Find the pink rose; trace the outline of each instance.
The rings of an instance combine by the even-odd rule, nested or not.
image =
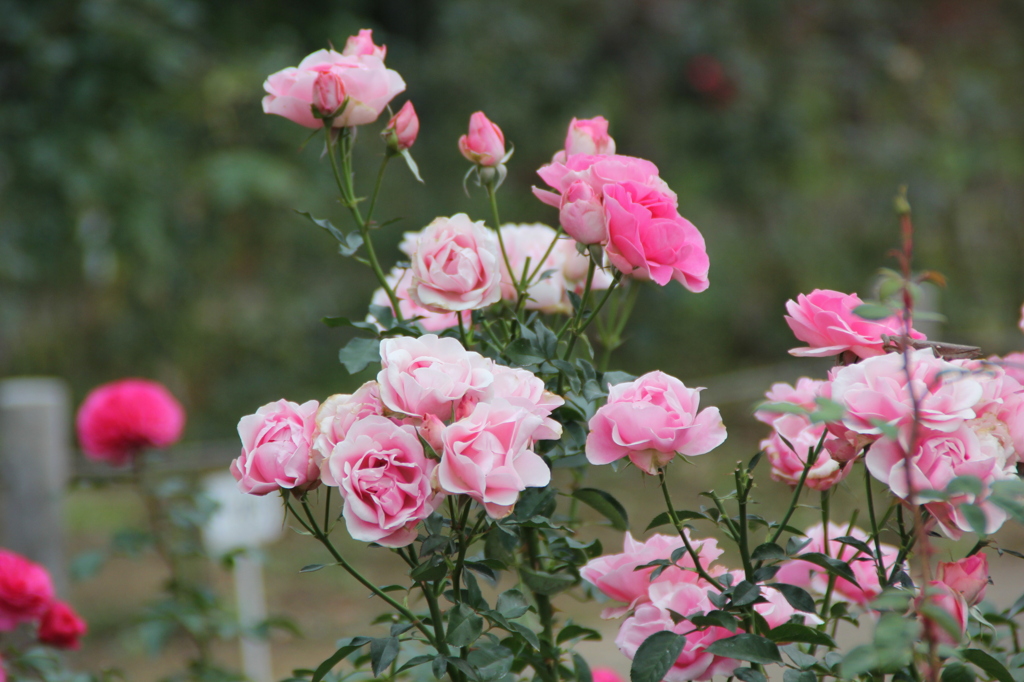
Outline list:
[[[800,377],[795,387],[783,382],[774,383],[765,395],[767,403],[785,403],[792,404],[802,407],[810,412],[814,412],[817,408],[816,398],[821,397],[821,390],[829,382],[804,377]],[[767,409],[759,408],[754,415],[757,420],[770,424],[785,413],[771,411]]]
[[[371,29],[361,29],[357,35],[351,36],[347,39],[345,46],[342,52],[342,56],[365,56],[367,55],[376,57],[383,61],[385,59],[387,50],[385,46],[377,46],[373,42]]]
[[[442,313],[481,309],[501,299],[501,250],[495,233],[485,227],[482,221],[472,222],[466,214],[457,214],[449,218],[437,218],[421,232],[416,244],[416,251],[412,258],[412,280],[409,287],[409,294],[412,300],[427,310]]]
[[[583,292],[589,267],[590,258],[578,252],[575,241],[571,239],[560,239],[555,248],[562,254],[562,271],[568,289],[581,296]],[[598,266],[595,270],[591,287],[592,291],[607,290],[613,281],[613,277],[606,267]]]
[[[483,112],[475,112],[470,119],[468,134],[460,137],[458,144],[461,153],[469,161],[480,166],[493,167],[503,162],[505,155],[505,140],[501,129],[487,118]]]
[[[562,196],[559,208],[559,221],[566,234],[581,244],[602,244],[608,242],[608,231],[605,219],[602,197],[589,183],[583,180],[578,180],[569,186]]]
[[[650,601],[648,593],[652,582],[697,582],[701,580],[694,571],[671,567],[652,580],[653,567],[636,570],[641,566],[657,560],[669,560],[674,551],[684,546],[681,537],[658,534],[653,535],[645,542],[637,542],[627,530],[624,540],[624,551],[619,554],[604,555],[591,560],[580,571],[580,575],[608,597],[627,605],[622,607],[608,607],[602,613],[602,618],[614,618],[626,614],[639,604]],[[712,565],[723,553],[714,538],[698,540],[690,538],[701,559],[701,566],[715,577],[725,572],[724,568]],[[680,567],[696,568],[688,552],[677,562]]]
[[[403,319],[417,322],[422,329],[428,332],[438,332],[450,328],[458,326],[459,315],[463,318],[463,323],[468,326],[471,322],[472,311],[466,310],[458,313],[452,312],[437,313],[424,308],[412,300],[409,289],[412,279],[411,273],[408,269],[396,267],[386,276],[386,280],[398,299]],[[378,288],[374,293],[371,300],[372,304],[393,309],[390,299],[383,288]],[[376,322],[369,314],[366,321]],[[378,328],[383,329],[378,323]]]
[[[798,611],[791,606],[780,591],[772,587],[760,586],[761,594],[767,601],[753,605],[754,610],[764,618],[770,628],[775,628],[790,621],[795,616],[801,616],[806,624],[820,624],[824,621],[815,615]]]
[[[490,370],[493,376],[493,382],[485,394],[487,401],[501,399],[521,408],[542,419],[533,436],[534,440],[558,440],[562,433],[561,424],[550,417],[551,413],[565,402],[563,398],[547,390],[543,381],[529,371],[519,368],[513,368],[492,363]]]
[[[609,122],[603,117],[599,116],[591,119],[579,119],[573,118],[569,126],[565,142],[564,151],[556,155],[556,159],[563,159],[576,154],[599,155],[614,155],[616,147],[615,143],[608,133]]]
[[[500,228],[512,274],[505,266],[504,259],[500,259],[502,298],[514,302],[517,298],[515,283],[537,271],[537,275],[526,292],[527,298],[524,308],[549,313],[572,313],[566,293],[566,285],[562,269],[562,253],[551,246],[558,236],[554,228],[541,224],[508,224]]]
[[[1005,458],[1008,463],[1016,464],[1024,450],[1024,386],[1005,367],[987,362],[972,360],[955,360],[950,363],[961,368],[968,373],[970,378],[979,382],[982,388],[982,397],[973,408],[977,415],[975,419],[968,422],[980,437],[996,439],[1005,452]]]
[[[968,607],[963,596],[941,581],[933,580],[925,585],[921,593],[915,601],[915,607],[919,612],[922,624],[925,629],[925,636],[940,643],[953,647],[957,646],[966,634]],[[946,613],[950,619],[957,632],[951,632],[939,622],[932,619],[920,611],[924,605]]]
[[[606,252],[611,264],[626,274],[639,279],[653,281],[662,286],[675,279],[690,291],[699,292],[707,290],[709,262],[703,237],[697,229],[676,211],[674,194],[666,194],[654,186],[630,182],[605,187],[603,203],[609,238]]]
[[[115,466],[127,464],[146,448],[162,448],[170,446],[180,438],[185,424],[185,412],[181,405],[162,384],[144,379],[123,379],[97,387],[90,392],[79,409],[76,419],[76,427],[80,444],[88,458]]]
[[[313,399],[301,405],[282,399],[259,408],[255,414],[243,417],[238,424],[238,431],[242,444],[242,454],[231,463],[230,471],[237,481],[242,492],[257,495],[266,495],[281,488],[294,490],[297,494],[319,486],[319,471],[312,447],[319,403]]]
[[[47,570],[43,567],[14,552],[0,548],[0,632],[13,630],[20,623],[33,621],[41,617],[55,597],[54,588]]]
[[[554,162],[544,166],[536,172],[555,192],[533,188],[534,195],[548,205],[558,208],[562,205],[562,197],[576,181],[583,181],[593,189],[596,196],[603,197],[605,186],[632,181],[643,185],[647,185],[660,192],[673,196],[672,192],[660,177],[657,166],[648,160],[620,155],[598,155],[576,154],[566,159],[564,163]]]
[[[627,682],[617,672],[609,668],[598,667],[591,669],[591,673],[593,682]]]
[[[334,119],[333,126],[339,128],[373,123],[394,97],[405,89],[405,83],[397,72],[385,67],[382,56],[372,53],[349,54],[347,45],[345,54],[329,50],[320,50],[309,55],[297,67],[290,67],[269,76],[263,85],[267,94],[262,101],[264,113],[279,115],[303,126],[314,129],[323,127],[323,121],[313,115],[312,104],[325,113],[325,108],[344,103],[344,107]]]
[[[1021,317],[1018,325],[1022,332],[1024,332],[1024,306],[1022,306],[1021,311]]]
[[[438,470],[437,480],[444,491],[454,494],[465,494],[482,504],[491,518],[501,518],[511,513],[521,491],[528,487],[544,487],[550,482],[550,470],[542,458],[530,449],[542,420],[538,416],[498,398],[490,403],[479,403],[470,415],[449,425],[442,434],[444,452]]]
[[[812,424],[807,417],[794,414],[784,414],[773,421],[773,431],[770,437],[761,441],[759,447],[767,456],[771,464],[771,479],[794,486],[798,484],[805,468],[809,453],[816,449],[825,431],[825,424]],[[843,465],[833,459],[829,451],[823,447],[809,470],[804,485],[816,490],[827,490],[845,478],[851,469],[853,461],[849,460]],[[786,440],[796,448],[796,452],[787,445]]]
[[[432,414],[443,421],[452,419],[461,401],[470,393],[478,395],[486,391],[494,380],[491,361],[475,352],[468,351],[455,339],[428,334],[418,338],[396,337],[383,340],[380,345],[381,369],[377,377],[382,402],[392,412],[422,418]]]
[[[330,455],[336,445],[345,438],[348,432],[355,423],[370,415],[382,415],[383,411],[379,387],[375,380],[364,384],[352,394],[338,394],[330,396],[320,406],[315,417],[316,429],[312,455],[318,465]]]
[[[1016,352],[1008,354],[1002,358],[996,357],[991,357],[989,361],[998,362],[1007,374],[1013,378],[1019,383],[1024,384],[1024,352]]]
[[[411,101],[407,101],[399,111],[389,121],[382,134],[385,140],[392,145],[393,149],[400,152],[410,148],[414,143],[419,133],[419,120]]]
[[[973,606],[981,602],[984,598],[989,581],[989,572],[987,556],[980,552],[955,562],[939,562],[937,570],[937,579],[948,586],[953,590],[963,596],[968,606]]]
[[[42,616],[37,633],[38,639],[41,643],[63,649],[78,649],[80,645],[80,639],[87,633],[87,623],[67,604],[60,601],[54,600]]]
[[[864,303],[856,294],[845,294],[836,291],[816,289],[807,295],[799,295],[796,301],[788,300],[786,307],[788,314],[784,318],[798,340],[805,342],[809,346],[790,350],[791,355],[806,357],[816,357],[836,355],[846,352],[851,352],[861,358],[884,355],[882,335],[900,336],[904,330],[900,314],[878,321],[866,320],[856,315],[853,310]],[[925,339],[924,335],[912,329],[911,336],[915,339]]]
[[[385,417],[368,416],[354,424],[344,439],[336,445],[322,465],[322,477],[326,484],[338,487],[345,502],[343,513],[349,533],[356,540],[376,543],[389,547],[405,547],[417,538],[416,525],[433,512],[443,498],[433,492],[430,482],[435,463],[427,458],[413,426],[400,426]]]
[[[699,412],[699,389],[690,389],[677,379],[659,371],[646,374],[633,381],[610,387],[607,404],[598,409],[589,422],[590,432],[586,441],[587,460],[593,464],[607,464],[628,456],[633,463],[647,473],[653,474],[679,454],[690,456],[705,454],[722,444],[726,438],[726,430],[717,407],[709,407]]]

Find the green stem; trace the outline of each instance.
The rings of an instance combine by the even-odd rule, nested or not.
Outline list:
[[[368,208],[365,220],[366,224],[370,225],[372,220],[372,216],[376,205],[386,168],[390,160],[392,155],[386,152],[383,157],[382,162],[378,171],[374,188]]]
[[[865,480],[866,498],[871,526],[873,540],[875,551],[875,557],[876,569],[880,586],[884,586],[885,582],[885,571],[880,544],[879,532],[873,500],[872,483],[872,477],[869,470],[865,466]]]
[[[513,273],[508,256],[501,230],[501,225],[496,196],[496,188],[494,182],[486,183],[486,188],[492,213],[492,217],[495,231],[497,234],[503,260],[507,271],[514,284],[518,295],[521,295],[520,286]]]
[[[543,663],[541,667],[535,670],[543,682],[558,682],[558,661],[560,657],[560,652],[555,642],[553,610],[550,599],[547,595],[532,592],[538,609],[538,616],[542,626],[541,649],[540,653]],[[537,528],[525,528],[526,538],[526,546],[530,567],[536,571],[540,571],[539,546]]]
[[[462,506],[462,512],[457,520],[453,517],[453,532],[458,538],[458,552],[456,564],[452,573],[453,593],[457,602],[461,602],[461,579],[464,569],[465,558],[471,538],[465,534],[466,527],[471,506],[471,500],[467,497],[461,502]]]
[[[705,570],[701,563],[699,555],[693,547],[682,523],[675,511],[668,488],[664,466],[658,469],[660,485],[670,518],[684,544],[687,551],[695,565],[695,569],[699,576],[708,582],[720,592],[724,589],[720,583]]]
[[[590,295],[594,276],[596,269],[596,264],[592,258],[588,265],[588,270],[583,293],[578,308],[575,312],[570,325],[563,330],[573,329],[563,360],[568,360],[571,356],[575,344],[579,336],[579,325],[585,313],[586,308]]]
[[[831,556],[830,547],[829,529],[830,513],[830,489],[820,491],[821,509],[823,528],[823,553],[827,556]]]
[[[795,510],[798,504],[800,495],[803,489],[810,470],[813,466],[823,447],[826,431],[822,435],[817,445],[813,450],[809,450],[806,462],[797,485],[794,489],[789,506],[781,522],[768,541],[768,543],[776,543],[787,525]],[[759,561],[756,567],[759,568],[763,565],[763,561]]]
[[[754,583],[755,581],[753,577],[754,569],[751,561],[748,540],[747,513],[747,498],[750,488],[741,480],[746,469],[740,466],[734,472],[737,489],[739,540],[739,547],[747,581]]]

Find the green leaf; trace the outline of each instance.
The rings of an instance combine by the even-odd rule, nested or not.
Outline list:
[[[587,663],[578,653],[574,652],[572,655],[577,682],[593,682],[593,678],[591,670]]]
[[[355,637],[348,644],[337,649],[335,653],[319,665],[311,678],[311,682],[319,682],[343,659],[366,644],[371,641],[370,638],[362,637]]]
[[[518,589],[510,589],[499,595],[496,605],[496,610],[508,619],[513,619],[524,615],[529,609],[529,604],[525,596]]]
[[[732,675],[744,682],[767,682],[765,675],[760,671],[747,667],[738,667],[733,670]]]
[[[444,676],[447,668],[447,660],[445,656],[438,654],[432,662],[431,671],[435,679],[441,680]]]
[[[482,632],[483,619],[478,615],[466,604],[460,602],[449,613],[449,620],[445,641],[455,647],[469,646],[475,642]]]
[[[875,648],[870,645],[862,645],[856,647],[847,653],[843,659],[840,666],[840,676],[845,679],[853,679],[869,671],[878,667],[878,657]]]
[[[410,171],[421,184],[425,184],[421,176],[417,165],[410,153],[408,149],[403,149],[400,153]]]
[[[528,339],[522,337],[512,342],[505,351],[505,355],[513,362],[521,366],[525,366],[539,364],[546,359],[536,350]]]
[[[344,232],[335,226],[329,221],[325,219],[318,219],[314,217],[308,212],[295,210],[297,214],[306,218],[315,225],[322,228],[330,234],[340,243],[345,243],[346,239]]]
[[[957,661],[947,661],[944,666],[941,675],[941,682],[976,682],[976,676],[970,668]]]
[[[379,362],[380,358],[379,351],[380,342],[376,339],[357,337],[351,340],[346,346],[339,351],[339,360],[346,368],[350,374],[355,374],[366,368],[369,364]]]
[[[583,640],[600,641],[601,637],[600,633],[592,629],[573,624],[568,624],[558,633],[555,643],[560,644],[573,639],[582,638]]]
[[[814,672],[807,670],[796,670],[787,668],[784,672],[783,677],[783,682],[817,682],[817,677]]]
[[[686,637],[667,630],[663,630],[655,633],[648,637],[638,648],[634,656],[630,671],[630,682],[661,682],[680,655],[686,642]]]
[[[950,495],[969,494],[977,498],[983,494],[983,485],[981,480],[974,476],[958,476],[950,481],[945,490]]]
[[[688,510],[677,510],[676,514],[680,521],[693,520],[699,519],[708,520],[707,516],[701,513]],[[667,511],[659,514],[650,522],[645,530],[647,530],[664,525],[671,524],[671,517]]]
[[[512,630],[522,636],[536,650],[540,651],[540,645],[539,638],[533,630],[519,622],[511,622],[509,624]]]
[[[301,573],[312,572],[318,571],[322,569],[327,565],[324,564],[311,564],[302,567],[299,572]]]
[[[435,655],[425,654],[416,656],[410,659],[397,669],[395,673],[399,673],[409,669],[432,661],[436,658]]]
[[[987,518],[984,512],[979,506],[969,503],[963,503],[959,508],[968,522],[975,534],[982,536],[986,536]]]
[[[574,576],[562,573],[552,573],[537,571],[524,567],[519,570],[523,581],[530,590],[541,595],[550,596],[574,586],[577,580]]]
[[[743,633],[714,642],[705,649],[709,653],[760,664],[781,663],[782,659],[778,647],[774,642],[758,635]]]
[[[780,583],[773,583],[768,586],[779,590],[790,605],[796,610],[809,613],[816,613],[816,609],[814,599],[807,591],[800,587],[788,584]]]
[[[783,549],[778,545],[774,543],[764,543],[755,548],[751,554],[751,560],[760,561],[785,560],[787,556]]]
[[[447,574],[448,570],[447,566],[442,560],[435,563],[431,560],[423,563],[418,566],[410,572],[410,578],[416,581],[435,581],[443,579]]]
[[[841,420],[845,413],[844,407],[839,403],[827,398],[817,397],[815,403],[818,409],[809,416],[812,423],[826,423],[837,422]]]
[[[81,581],[86,580],[96,575],[102,568],[106,562],[107,556],[105,552],[101,550],[90,550],[81,553],[74,557],[70,566],[70,574],[73,581]]]
[[[830,573],[849,581],[856,586],[857,584],[856,578],[850,566],[845,562],[817,552],[799,554],[796,559],[803,560],[821,567]]]
[[[400,650],[400,641],[395,637],[387,637],[385,638],[376,638],[371,641],[370,646],[371,665],[374,676],[379,676],[382,671],[388,668],[397,657]]]
[[[734,606],[744,606],[752,604],[761,596],[760,587],[743,579],[733,590],[732,597],[732,602]]]
[[[836,643],[827,633],[808,626],[795,623],[783,623],[767,633],[768,638],[777,643],[790,643],[797,642],[836,648]]]
[[[852,310],[853,314],[866,320],[873,320],[873,321],[886,319],[893,316],[896,312],[891,308],[883,304],[869,302],[859,305]]]
[[[785,402],[765,402],[755,406],[755,412],[766,412],[773,413],[794,414],[804,416],[808,415],[809,411],[804,407],[795,403]]]
[[[985,651],[978,649],[966,649],[961,651],[961,657],[973,664],[995,680],[999,682],[1014,682],[1014,678],[1003,664]]]
[[[730,613],[719,610],[712,610],[705,614],[691,616],[689,619],[692,624],[698,627],[705,627],[716,626],[726,628],[731,632],[735,633],[738,628],[738,619]]]
[[[500,679],[508,675],[514,663],[514,654],[508,649],[499,645],[491,645],[478,648],[471,652],[467,658],[468,663],[476,669],[479,679],[484,681]]]
[[[610,493],[594,488],[581,488],[573,492],[572,496],[596,510],[609,520],[613,528],[620,531],[627,531],[629,526],[627,511]]]

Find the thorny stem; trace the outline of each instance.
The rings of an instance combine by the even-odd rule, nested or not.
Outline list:
[[[497,235],[504,264],[507,272],[512,280],[517,291],[517,295],[521,295],[520,287],[520,283],[516,281],[510,263],[502,233],[496,195],[496,184],[494,181],[485,183],[491,209],[494,228]]]
[[[368,208],[365,220],[368,225],[371,224],[373,214],[382,184],[385,171],[392,155],[389,153],[385,153],[378,171],[374,188]]]
[[[747,496],[752,485],[751,478],[744,467],[740,465],[735,469],[734,473],[737,489],[739,540],[739,547],[746,578],[751,583],[755,582],[753,575],[754,571],[750,557],[747,521]],[[746,485],[742,479],[747,478]]]
[[[692,545],[683,524],[676,513],[667,485],[667,481],[664,467],[659,467],[658,472],[660,485],[670,518],[695,566],[695,569],[699,576],[708,582],[721,593],[724,589],[721,584],[705,570],[701,563],[699,555]]]

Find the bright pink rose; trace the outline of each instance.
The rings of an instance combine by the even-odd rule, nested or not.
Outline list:
[[[783,382],[774,383],[765,395],[767,403],[785,403],[797,405],[811,412],[817,410],[816,398],[821,396],[821,390],[828,382],[804,377],[799,378],[795,387]],[[767,424],[771,424],[784,413],[760,408],[755,411],[755,418]]]
[[[469,325],[471,321],[472,311],[466,310],[459,313],[449,312],[439,313],[428,310],[417,304],[412,298],[409,292],[409,286],[412,281],[412,274],[408,269],[396,267],[385,277],[399,301],[399,305],[403,318],[407,321],[416,321],[426,332],[438,332],[450,328],[458,326],[458,316],[462,316],[464,324]],[[386,307],[393,310],[390,299],[383,288],[378,288],[374,293],[371,300],[371,304]],[[369,314],[366,321],[376,322]],[[383,329],[377,322],[378,328]]]
[[[320,406],[315,417],[316,429],[312,455],[318,465],[331,453],[336,445],[345,438],[348,432],[355,423],[370,415],[383,415],[383,405],[380,399],[380,390],[376,381],[370,381],[365,383],[352,394],[335,394],[326,399]]]
[[[469,161],[480,166],[491,167],[497,166],[504,161],[505,153],[505,140],[501,129],[487,118],[483,112],[475,112],[470,119],[468,134],[460,137],[458,144],[461,153]]]
[[[686,583],[659,583],[651,587],[652,602],[639,605],[634,615],[623,622],[615,642],[624,655],[632,660],[641,644],[651,635],[663,630],[667,630],[686,635],[686,641],[682,652],[664,678],[664,682],[685,682],[691,680],[709,680],[715,676],[729,676],[736,667],[742,665],[739,661],[707,653],[706,648],[715,641],[732,636],[729,630],[715,626],[696,631],[693,625],[685,618],[676,623],[672,616],[690,616],[716,610],[707,596],[707,587]]]
[[[591,669],[591,673],[593,682],[627,682],[617,672],[609,668],[598,667]]]
[[[16,553],[0,548],[0,632],[13,630],[19,623],[34,621],[44,614],[49,604],[54,600],[54,588],[47,570],[42,566],[31,561]]]
[[[533,188],[534,195],[548,205],[558,208],[564,203],[562,197],[576,181],[583,181],[592,188],[596,196],[603,197],[605,186],[628,182],[633,182],[651,187],[657,191],[674,197],[673,193],[659,176],[658,167],[653,163],[643,159],[620,155],[598,155],[576,154],[566,159],[564,163],[554,162],[544,166],[536,172],[555,192]]]
[[[243,417],[238,424],[238,431],[242,444],[242,454],[231,463],[230,469],[242,492],[257,495],[266,495],[281,488],[303,492],[319,486],[319,469],[312,448],[316,427],[316,419],[319,403],[314,400],[299,404],[282,399],[263,406],[254,414]]]
[[[569,126],[563,151],[556,155],[555,160],[562,160],[576,154],[599,155],[615,155],[616,146],[614,141],[608,133],[609,122],[603,117],[599,116],[591,119],[579,119],[573,118]]]
[[[861,358],[884,355],[882,334],[898,336],[904,332],[902,319],[898,314],[880,321],[866,320],[856,315],[853,310],[864,303],[857,294],[845,294],[836,291],[816,289],[807,295],[800,294],[795,302],[791,300],[786,303],[787,314],[784,318],[798,340],[805,342],[809,346],[790,350],[791,355],[806,357],[819,357],[851,352]],[[912,329],[911,336],[915,339],[924,339],[924,335]]]
[[[587,460],[593,464],[607,464],[628,456],[633,463],[647,473],[653,474],[679,454],[690,456],[706,454],[724,442],[727,434],[717,407],[710,407],[698,412],[700,389],[690,389],[677,379],[659,371],[646,374],[633,381],[610,387],[607,404],[598,409],[589,422],[590,431],[586,441]]]
[[[54,600],[49,606],[40,620],[37,634],[39,642],[63,649],[78,649],[80,645],[80,639],[88,632],[86,623],[68,604]]]
[[[416,244],[416,251],[412,258],[412,280],[409,286],[409,294],[412,300],[427,310],[439,313],[479,309],[496,302],[501,299],[501,250],[495,233],[484,226],[483,221],[471,222],[467,215],[459,213],[449,218],[437,218],[421,232]]]
[[[465,494],[482,504],[491,518],[502,518],[511,513],[520,493],[528,487],[544,487],[550,482],[550,469],[541,457],[530,449],[543,419],[522,408],[497,398],[492,403],[479,403],[469,416],[448,426],[442,434],[444,452],[438,470],[437,480],[444,491],[454,494]]]
[[[1018,325],[1022,332],[1024,332],[1024,306],[1022,306],[1021,311],[1021,317]]]
[[[984,598],[989,581],[989,569],[986,555],[980,552],[955,562],[939,562],[937,570],[937,579],[947,585],[953,590],[963,596],[968,606],[973,606],[981,602]]]
[[[856,526],[848,530],[848,526],[829,523],[828,555],[843,560],[849,564],[857,581],[857,586],[842,578],[835,579],[834,598],[864,606],[882,592],[878,576],[875,561],[852,546],[838,542],[836,538],[848,535],[862,541],[868,541],[868,534]],[[820,594],[825,594],[829,581],[829,574],[823,569],[812,563],[795,558],[784,563],[775,577],[776,582],[799,586]],[[806,536],[812,540],[801,553],[825,553],[824,526],[819,523],[806,530]],[[896,547],[882,543],[881,547],[883,568],[888,576],[899,552]]]
[[[419,132],[419,120],[411,101],[407,101],[399,111],[389,121],[382,134],[385,140],[393,145],[394,150],[401,151],[408,149],[414,144]]]
[[[458,340],[429,334],[418,338],[398,337],[381,340],[380,351],[382,368],[377,377],[382,401],[391,412],[422,418],[432,414],[443,421],[452,419],[460,403],[467,394],[481,395],[489,388],[494,379],[491,369],[493,363],[477,353],[465,350]]]
[[[707,290],[709,262],[703,237],[689,221],[679,215],[675,207],[675,194],[667,194],[652,186],[628,182],[605,187],[603,204],[609,237],[607,255],[611,263],[625,274],[641,280],[650,280],[662,286],[675,279],[690,291],[699,292]]]
[[[76,419],[78,438],[85,454],[88,458],[115,466],[126,464],[146,448],[162,448],[170,446],[180,438],[185,425],[185,411],[172,394],[161,384],[143,379],[123,379],[97,387],[90,392],[79,409]]]
[[[882,429],[873,423],[878,421],[901,427],[913,421],[913,405],[909,391],[903,355],[898,352],[876,356],[842,368],[836,373],[831,387],[832,399],[845,407],[846,413],[843,422],[847,428],[862,434],[880,435]],[[954,431],[966,420],[976,416],[973,408],[983,396],[983,389],[979,382],[963,375],[960,368],[935,356],[930,348],[910,352],[910,362],[913,392],[919,399],[921,424],[928,428],[949,432]]]
[[[807,417],[794,414],[784,414],[774,421],[772,435],[760,442],[759,448],[765,452],[771,464],[771,479],[793,485],[798,485],[810,453],[816,448],[825,430],[825,424],[812,424]],[[827,490],[845,478],[852,468],[853,460],[849,460],[843,465],[833,459],[830,452],[822,447],[807,474],[805,485],[816,490]],[[787,445],[786,440],[796,448],[796,453]]]
[[[400,426],[385,417],[368,416],[354,424],[344,439],[336,445],[322,466],[322,479],[328,485],[338,487],[345,502],[343,513],[349,533],[356,540],[376,543],[389,547],[405,547],[417,538],[416,525],[433,512],[444,496],[435,495],[429,480],[436,464],[426,456],[413,426]]]
[[[373,42],[371,29],[361,29],[357,35],[351,36],[347,39],[345,46],[342,52],[342,56],[364,56],[368,55],[376,57],[383,61],[385,59],[387,50],[385,46],[377,46]]]
[[[308,128],[322,128],[324,122],[313,115],[312,104],[323,112],[326,108],[343,101],[344,106],[333,122],[334,127],[346,127],[373,123],[394,97],[405,89],[405,83],[397,72],[385,67],[383,57],[373,53],[351,54],[347,45],[344,54],[331,50],[320,50],[309,55],[297,67],[290,67],[269,76],[263,85],[267,94],[262,101],[264,113],[279,115]]]
[[[526,292],[527,296],[525,308],[531,310],[539,310],[546,313],[571,313],[572,309],[566,294],[566,285],[562,269],[562,252],[551,246],[558,236],[554,228],[539,224],[508,224],[501,227],[501,233],[512,274],[506,268],[504,259],[500,259],[502,298],[514,302],[517,298],[515,283],[523,280],[524,274],[528,277],[536,271],[537,275]]]
[[[933,580],[925,585],[921,593],[915,601],[915,607],[919,612],[922,624],[925,629],[925,636],[942,644],[955,647],[960,643],[966,633],[968,608],[963,596],[941,581]],[[951,633],[941,622],[932,619],[920,612],[924,605],[944,612],[949,616],[950,624],[956,631]]]
[[[562,433],[561,424],[550,417],[553,411],[564,404],[563,398],[547,390],[543,381],[529,371],[519,368],[513,368],[492,363],[490,370],[493,376],[493,383],[484,394],[486,401],[502,399],[541,418],[541,423],[532,436],[536,440],[558,440]],[[468,411],[458,417],[469,415]]]
[[[623,602],[626,606],[606,608],[602,613],[602,618],[616,618],[629,612],[639,604],[650,601],[648,593],[652,582],[700,582],[696,572],[670,566],[652,581],[653,567],[637,570],[641,566],[657,560],[669,560],[674,551],[684,546],[680,536],[656,534],[643,542],[636,541],[627,530],[624,540],[624,551],[619,554],[604,555],[591,560],[580,571],[580,575],[608,597],[614,600]],[[715,577],[725,572],[723,567],[711,566],[723,553],[713,538],[698,540],[690,538],[701,559],[701,566]],[[696,566],[687,552],[677,564],[692,569]],[[685,533],[690,537],[688,528]]]

